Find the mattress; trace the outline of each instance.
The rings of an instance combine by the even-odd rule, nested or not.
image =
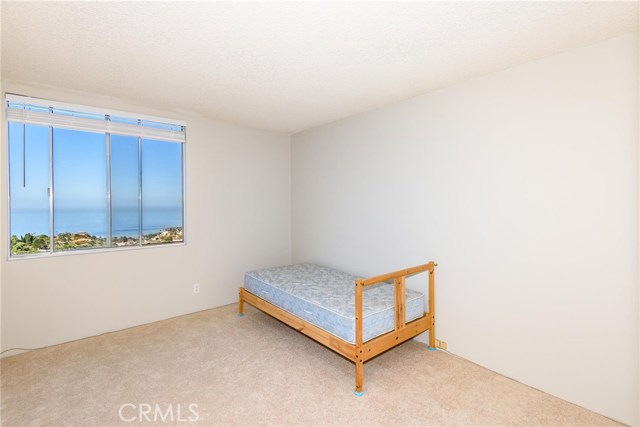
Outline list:
[[[305,263],[251,271],[245,274],[244,287],[247,291],[351,344],[355,344],[355,282],[356,276],[327,267],[309,263]],[[363,342],[394,330],[394,285],[387,283],[381,283],[363,288]],[[424,302],[422,293],[407,289],[405,307],[406,323],[422,316],[424,312]]]

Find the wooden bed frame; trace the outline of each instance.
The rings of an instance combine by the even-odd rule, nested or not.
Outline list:
[[[434,271],[437,264],[432,261],[426,264],[365,279],[355,279],[355,344],[351,344],[296,316],[274,305],[247,291],[243,287],[239,288],[239,297],[238,314],[243,315],[245,302],[257,308],[288,325],[355,363],[356,373],[356,379],[355,394],[361,397],[363,384],[363,368],[365,362],[407,340],[412,338],[425,331],[429,331],[429,348],[435,350],[434,294]],[[377,283],[393,281],[395,293],[394,318],[394,330],[363,343],[363,288]],[[429,273],[428,285],[429,293],[428,311],[419,318],[410,322],[405,323],[405,282],[406,278],[426,271]]]

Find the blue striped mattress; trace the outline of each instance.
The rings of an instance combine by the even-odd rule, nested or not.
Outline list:
[[[356,276],[327,267],[309,263],[298,264],[251,271],[245,274],[244,287],[249,292],[351,344],[355,343],[355,283]],[[372,339],[394,329],[394,285],[386,283],[381,283],[363,288],[363,342]],[[422,316],[424,312],[423,294],[415,291],[406,289],[406,323]]]

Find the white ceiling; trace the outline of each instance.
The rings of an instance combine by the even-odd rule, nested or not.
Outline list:
[[[259,3],[241,2],[2,2],[2,78],[57,86],[127,99],[165,110],[179,110],[252,127],[291,133],[307,129],[447,85],[461,79],[480,75],[638,29],[638,2],[263,2]]]

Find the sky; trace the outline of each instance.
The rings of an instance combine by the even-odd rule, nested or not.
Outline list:
[[[61,224],[65,222],[63,216],[75,210],[74,222],[82,221],[76,212],[84,210],[87,223],[106,218],[107,200],[107,152],[104,134],[57,128],[53,132],[53,152],[54,216],[59,218]],[[49,187],[49,128],[44,126],[27,125],[11,122],[9,127],[10,180],[12,223],[24,212],[41,211],[42,215],[48,218],[49,200],[47,192]],[[181,144],[177,143],[142,139],[142,188],[143,224],[145,212],[157,209],[182,210],[182,167]],[[137,216],[129,214],[138,210],[138,193],[139,169],[137,137],[117,135],[111,135],[110,150],[112,213],[115,229],[118,217],[129,222]],[[84,224],[77,224],[78,229]]]

